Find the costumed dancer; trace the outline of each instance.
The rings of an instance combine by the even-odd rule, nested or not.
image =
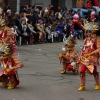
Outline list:
[[[67,71],[71,71],[74,73],[72,74],[77,74],[78,73],[78,69],[79,67],[77,63],[76,62],[77,52],[74,47],[76,42],[75,42],[71,36],[70,35],[68,39],[66,39],[66,35],[64,39],[65,40],[63,40],[65,44],[65,45],[62,49],[62,53],[60,54],[59,55],[60,64],[61,62],[63,65],[63,69],[61,70],[61,74],[66,74]]]
[[[93,36],[97,36],[93,34],[96,34],[96,29],[97,31],[98,27],[97,25],[94,25],[94,23],[89,23],[91,24],[87,26],[86,29],[87,36],[84,41],[84,45],[82,50],[81,55],[79,59],[80,64],[81,62],[80,75],[81,85],[78,90],[79,91],[85,90],[85,83],[86,77],[86,73],[90,73],[89,74],[94,76],[94,79],[96,83],[95,90],[99,90],[100,89],[99,78],[99,73],[97,69],[97,66],[99,66],[99,60],[98,62],[99,56],[99,51],[100,49],[98,48],[97,47],[97,38]]]
[[[18,86],[19,84],[19,79],[17,70],[18,68],[22,68],[23,66],[23,65],[19,60],[17,56],[14,54],[17,54],[15,42],[15,36],[13,32],[10,28],[6,27],[5,22],[5,20],[1,18],[0,19],[0,64],[3,69],[3,70],[0,71],[0,82],[2,83],[2,87],[8,87],[8,89],[12,89]]]

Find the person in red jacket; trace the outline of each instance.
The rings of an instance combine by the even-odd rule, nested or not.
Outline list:
[[[96,12],[94,11],[92,11],[90,17],[90,21],[95,21],[96,19]]]
[[[87,0],[86,4],[86,8],[91,8],[92,7],[91,0]]]
[[[79,15],[77,14],[76,13],[73,17],[74,30],[74,32],[76,35],[78,39],[83,39],[83,33],[84,29],[82,25],[82,24],[79,19]]]
[[[94,0],[94,6],[98,6],[99,8],[99,2],[98,1],[100,0]]]

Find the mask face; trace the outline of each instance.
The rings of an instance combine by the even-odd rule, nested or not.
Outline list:
[[[11,47],[10,45],[6,45],[5,47],[4,45],[4,51],[5,49],[6,53],[10,54],[12,52]]]
[[[2,45],[2,47],[0,49],[0,54],[5,57],[11,55],[12,53],[12,49],[10,45]]]
[[[91,32],[88,32],[87,35],[89,37],[91,37]]]

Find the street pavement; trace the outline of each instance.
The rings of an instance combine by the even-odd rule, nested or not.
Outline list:
[[[61,51],[61,49],[63,45],[63,43],[48,43],[46,44],[30,45],[24,46],[20,46],[18,47],[18,51],[20,56],[20,60],[24,63],[24,67],[23,68],[18,70],[19,72],[20,83],[19,87],[16,88],[12,90],[7,90],[7,88],[0,88],[0,100],[100,100],[100,90],[94,90],[95,84],[94,79],[92,75],[87,75],[86,84],[86,90],[81,92],[77,91],[77,90],[80,85],[80,81],[79,74],[78,75],[74,75],[70,72],[66,73],[68,74],[62,75],[60,73],[61,68],[62,70],[62,65],[60,64],[58,59],[58,55]],[[76,46],[77,51],[80,52],[81,48],[80,49],[80,45],[83,45],[83,41],[78,41],[78,43]],[[100,72],[100,69],[99,70]]]

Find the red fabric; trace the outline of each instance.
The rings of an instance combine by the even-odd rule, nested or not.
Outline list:
[[[74,30],[74,25],[72,23],[70,31],[73,32]]]
[[[69,71],[74,67],[70,65],[72,64],[70,64],[66,66],[66,70]]]
[[[87,67],[86,66],[82,64],[80,70],[81,73],[85,73],[87,69]],[[93,73],[97,73],[97,68],[98,67],[94,66],[94,70]]]
[[[14,75],[15,81],[16,82],[15,84],[16,88],[18,86],[20,82],[17,76],[15,76],[19,73],[16,73],[16,75]]]
[[[91,16],[90,18],[91,22],[94,18],[95,20],[95,16]]]
[[[96,51],[97,47],[97,39],[95,37],[93,46]]]
[[[91,3],[87,2],[89,3],[86,3],[86,7],[89,8],[93,7],[92,6]]]
[[[2,38],[3,34],[3,32],[0,33],[0,38]]]
[[[77,24],[79,26],[80,30],[84,30],[84,28],[82,26],[80,21],[76,19],[73,19],[73,22]]]
[[[9,68],[8,59],[9,58],[5,58],[4,61],[5,66],[6,64],[6,68]],[[15,60],[14,62],[13,58],[11,58],[11,66],[15,66]],[[8,73],[8,75],[15,74],[15,71],[12,71]]]
[[[99,4],[98,0],[94,0],[94,6],[98,6],[99,8]]]
[[[79,21],[77,19],[73,19],[73,22],[76,23]]]
[[[34,36],[32,34],[30,37],[31,40],[34,40]]]
[[[7,36],[7,30],[5,30],[4,34],[4,38],[8,37]]]
[[[79,23],[77,23],[80,28],[80,30],[84,30],[84,29],[79,21],[77,22]]]
[[[93,39],[93,38],[91,38],[91,42],[93,40],[93,49],[95,49],[96,51],[97,47],[97,38]],[[84,43],[85,44],[87,44],[88,38],[85,38]]]
[[[4,0],[5,5],[8,6],[10,1],[11,0]]]

